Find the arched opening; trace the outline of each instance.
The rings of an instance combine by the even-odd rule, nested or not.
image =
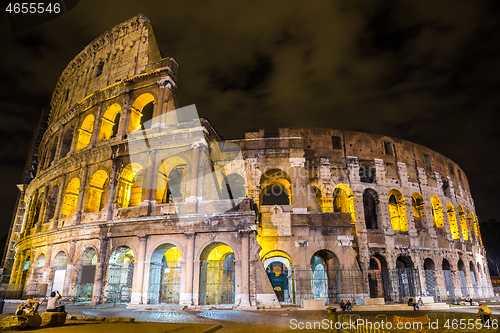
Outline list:
[[[393,189],[389,191],[388,200],[391,223],[393,230],[402,231],[408,231],[408,226],[406,214],[405,201],[403,196],[400,191],[396,190],[397,189]]]
[[[112,253],[109,259],[108,268],[106,301],[113,303],[129,303],[131,298],[131,294],[133,278],[134,264],[135,259],[133,251],[127,246],[118,246]]]
[[[43,202],[43,192],[38,196],[38,190],[34,192],[28,205],[27,213],[25,218],[24,227],[24,231],[25,235],[29,235],[31,232],[31,228],[33,228],[38,221],[41,209],[41,206]]]
[[[53,140],[50,151],[47,153],[45,163],[45,167],[47,167],[51,164],[55,157],[57,148],[58,140],[59,138],[57,137]]]
[[[92,301],[94,283],[96,270],[97,256],[96,251],[90,247],[85,249],[81,259],[81,265],[78,277],[78,281],[77,290],[75,295],[78,301],[88,302]]]
[[[54,186],[53,186],[49,193],[46,206],[44,220],[43,218],[43,223],[46,223],[50,221],[54,217],[57,200],[59,189],[57,185],[56,185]]]
[[[34,268],[32,272],[29,288],[27,294],[30,298],[35,297],[44,297],[47,292],[47,284],[45,280],[44,282],[43,275],[44,277],[46,258],[44,253],[39,255],[34,264]]]
[[[435,264],[433,260],[427,257],[424,261],[424,271],[425,277],[426,293],[428,296],[432,296],[436,299],[437,295],[435,266]]]
[[[453,280],[450,263],[445,259],[443,259],[442,266],[443,273],[444,277],[444,281],[447,295],[447,299],[455,299],[455,289],[454,285]]]
[[[64,284],[66,275],[67,257],[65,251],[59,251],[56,255],[52,264],[52,282],[51,291],[59,291],[62,296],[67,292],[64,288]]]
[[[348,185],[344,184],[340,184],[335,187],[333,194],[333,212],[347,213],[351,213],[351,220],[353,223],[356,222],[354,207],[354,195],[351,189]]]
[[[462,205],[460,203],[458,206],[458,211],[460,224],[463,237],[464,241],[468,241],[469,239],[469,232],[468,225],[465,213]]]
[[[141,129],[143,130],[151,127],[151,120],[153,116],[154,102],[154,97],[149,93],[145,93],[137,97],[132,105],[131,109],[129,127],[129,133]]]
[[[369,268],[370,270],[368,276],[369,281],[370,297],[373,298],[386,298],[387,292],[386,293],[387,284],[386,286],[387,276],[387,265],[385,260],[381,255],[376,254],[370,258],[370,264]]]
[[[479,224],[478,220],[474,213],[469,211],[469,209],[468,208],[467,212],[470,217],[472,221],[476,239],[480,242],[481,246],[483,245],[482,240]]]
[[[229,199],[233,200],[246,197],[245,182],[244,178],[240,175],[236,173],[232,173],[225,177],[225,184],[227,191],[229,195]]]
[[[474,294],[476,298],[480,297],[479,294],[478,288],[475,271],[475,267],[472,261],[471,260],[469,267],[470,276],[474,292]]]
[[[399,289],[399,295],[401,299],[407,297],[414,297],[418,294],[416,290],[418,278],[417,271],[413,267],[413,263],[410,257],[406,256],[399,256],[396,261],[396,269],[398,281]]]
[[[156,202],[160,204],[176,202],[181,202],[185,199],[186,187],[187,186],[186,177],[188,173],[188,169],[186,161],[179,157],[172,157],[164,161],[163,161],[158,172],[156,196]]]
[[[68,183],[64,197],[63,201],[62,212],[62,216],[68,217],[76,212],[77,204],[79,193],[80,183],[79,178],[75,177]]]
[[[291,181],[288,175],[283,171],[279,169],[272,169],[265,172],[260,181],[261,187],[260,199],[261,205],[291,205]]]
[[[274,291],[278,299],[281,304],[295,304],[295,293],[294,270],[293,264],[289,256],[285,253],[281,251],[272,251],[263,258],[263,264]]]
[[[363,193],[363,203],[365,223],[367,229],[379,229],[379,218],[378,220],[379,212],[379,202],[378,195],[376,191],[372,189],[366,189]]]
[[[338,295],[342,293],[340,281],[341,280],[340,271],[337,269],[339,265],[337,258],[333,252],[326,250],[320,250],[313,255],[310,262],[312,275],[311,283],[313,299],[320,299],[325,301],[325,304],[331,304],[338,303]]]
[[[420,228],[422,228],[424,223],[423,222],[425,219],[425,203],[420,193],[414,192],[412,195],[412,211],[414,219],[415,227]]]
[[[484,276],[484,272],[480,263],[477,263],[477,273],[479,280],[479,287],[481,288],[481,292],[483,297],[487,297],[486,292],[486,288]]]
[[[443,228],[445,224],[444,223],[443,209],[442,206],[441,202],[437,196],[432,196],[430,200],[431,200],[432,206],[433,226],[439,228]]]
[[[235,268],[234,260],[235,258],[233,250],[226,244],[218,242],[219,243],[213,243],[206,247],[203,251],[200,258],[200,280],[199,305],[205,305],[234,304],[235,296]]]
[[[181,265],[182,255],[180,249],[174,245],[166,243],[161,245],[156,248],[151,257],[149,279],[148,303],[152,304],[156,304],[160,303],[165,304],[179,304],[180,298],[181,274]]]
[[[105,204],[106,197],[106,193],[108,186],[108,174],[103,170],[98,170],[91,177],[87,191],[87,195],[86,210],[89,212],[97,212],[104,208]]]
[[[95,121],[94,115],[90,114],[84,120],[79,130],[78,131],[78,139],[77,144],[76,151],[78,151],[88,146],[90,142],[92,134],[94,123],[94,119]]]
[[[25,258],[24,262],[21,269],[21,276],[20,285],[25,287],[27,279],[30,265],[31,258],[28,254]]]
[[[66,131],[63,136],[61,145],[60,154],[60,158],[64,157],[68,154],[71,149],[72,142],[73,138],[73,134],[74,130],[72,126],[70,126]]]
[[[459,277],[460,284],[462,297],[467,297],[465,296],[469,295],[467,287],[467,284],[465,276],[465,266],[462,260],[460,259],[457,264]]]
[[[452,236],[452,239],[455,240],[460,239],[460,233],[459,233],[455,210],[453,206],[450,202],[447,202],[447,213],[450,227],[450,231]]]
[[[121,107],[118,103],[114,103],[107,108],[101,120],[101,127],[99,137],[99,141],[104,141],[116,136],[118,129],[119,124]]]
[[[142,190],[144,174],[144,168],[139,164],[135,163],[131,163],[126,166],[121,173],[118,181],[117,198],[117,204],[119,208],[131,207],[140,205],[142,198]]]

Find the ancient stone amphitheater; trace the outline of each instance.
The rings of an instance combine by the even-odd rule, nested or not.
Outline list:
[[[162,57],[150,22],[141,14],[109,30],[89,44],[64,70],[53,93],[49,122],[39,146],[37,176],[22,189],[21,208],[14,221],[5,261],[7,273],[11,269],[9,292],[17,297],[38,297],[56,290],[81,302],[119,302],[137,306],[185,306],[278,307],[284,304],[335,304],[348,299],[359,304],[402,303],[410,297],[426,296],[435,301],[455,300],[470,295],[474,298],[490,297],[492,290],[475,210],[466,175],[457,164],[437,152],[410,142],[385,136],[329,129],[280,128],[278,134],[249,129],[242,139],[224,140],[206,119],[197,116],[195,107],[178,108],[176,96],[178,66],[174,59]]]

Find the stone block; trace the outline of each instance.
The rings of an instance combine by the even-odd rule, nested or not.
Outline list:
[[[67,313],[65,312],[43,312],[41,316],[42,322],[42,326],[58,326],[63,325],[66,321],[67,317]]]
[[[364,301],[364,305],[384,305],[385,303],[385,302],[384,298],[365,298]]]
[[[324,300],[302,300],[302,308],[306,309],[307,310],[324,310],[326,309],[325,302]]]
[[[105,322],[114,323],[132,323],[134,322],[134,318],[126,317],[107,317],[109,318],[105,318]]]

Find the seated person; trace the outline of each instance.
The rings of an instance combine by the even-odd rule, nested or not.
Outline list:
[[[346,310],[347,312],[351,312],[352,311],[351,307],[352,307],[350,300],[349,299],[346,303]]]
[[[408,306],[413,306],[414,304],[413,298],[409,298],[408,302]]]
[[[420,306],[423,306],[423,301],[420,297],[419,300],[413,304],[414,311],[415,310],[419,310]]]
[[[471,307],[473,305],[473,301],[471,297],[469,296],[471,295],[468,295],[465,300],[465,301],[470,303]]]
[[[346,311],[346,305],[343,299],[340,304],[340,306],[342,310],[342,311]]]
[[[65,312],[65,306],[63,305],[58,305],[58,302],[62,297],[59,292],[59,291],[53,291],[50,296],[47,302],[47,307],[46,311],[49,312]],[[56,292],[57,292],[57,296],[56,297]]]
[[[478,314],[479,314],[481,319],[483,323],[484,324],[489,321],[490,321],[492,312],[491,311],[484,303],[480,303],[479,308]]]
[[[39,304],[42,302],[35,300],[31,299],[27,299],[26,303],[21,303],[16,310],[15,314],[18,315],[25,315],[23,314],[32,315],[36,315],[38,314],[38,310]]]

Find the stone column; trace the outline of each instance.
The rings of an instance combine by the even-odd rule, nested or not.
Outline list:
[[[200,144],[198,143],[194,143],[191,145],[192,149],[192,158],[190,184],[189,198],[186,198],[186,201],[197,202],[198,200],[198,182],[199,160],[199,154]]]
[[[46,296],[49,296],[52,290],[51,291],[52,287],[53,274],[51,266],[52,264],[52,258],[53,244],[49,244],[47,252],[45,265],[44,268],[44,276],[43,280],[47,282]]]
[[[249,230],[241,230],[239,231],[241,238],[241,283],[240,281],[241,289],[241,298],[240,307],[247,307],[251,306],[250,301],[249,279],[250,275],[250,258],[249,251],[250,253],[249,244],[249,235],[253,232]]]
[[[84,166],[81,173],[80,180],[79,196],[78,196],[76,212],[75,225],[79,225],[81,222],[81,217],[84,209],[84,205],[86,193],[86,188],[88,172],[88,166]]]
[[[18,266],[16,270],[16,273],[15,284],[19,285],[21,283],[22,275],[22,271],[24,264],[26,256],[26,253],[21,251],[18,252],[20,252],[19,257],[19,261]]]
[[[193,296],[194,260],[195,244],[196,232],[185,232],[184,234],[187,239],[186,257],[185,261],[186,263],[184,272],[181,272],[181,281],[184,281],[184,292],[181,292],[180,297],[180,304],[189,306],[193,305]]]
[[[139,246],[137,258],[134,268],[134,273],[132,289],[131,300],[131,304],[142,304],[144,300],[147,301],[145,296],[143,299],[144,277],[144,271],[146,251],[147,241],[147,235],[141,234],[142,235],[137,235],[139,239]]]
[[[117,137],[121,140],[125,138],[127,136],[130,118],[130,97],[130,93],[128,90],[125,94],[124,102],[123,102],[120,119],[120,121],[117,132]]]
[[[145,185],[143,189],[143,196],[141,206],[148,206],[148,214],[151,214],[154,206],[156,194],[156,186],[155,182],[157,178],[156,163],[156,151],[152,150],[148,155],[148,166],[146,169],[145,181]]]
[[[36,233],[40,232],[43,221],[45,215],[45,211],[47,204],[49,193],[48,194],[49,186],[47,185],[46,184],[43,188],[44,198],[42,202],[41,209],[40,207],[39,217],[38,221],[34,221],[36,222],[36,225],[33,225],[36,227],[35,232]]]
[[[31,254],[30,265],[28,269],[28,274],[26,282],[26,285],[31,285],[33,280],[33,274],[35,266],[37,249],[36,247],[35,247],[31,249]],[[35,281],[36,284],[39,281]]]
[[[107,253],[106,255],[108,244],[108,237],[99,237],[100,243],[98,257],[98,261],[96,264],[96,271],[94,281],[92,301],[92,304],[98,304],[102,302],[103,296],[103,288],[104,282],[103,280],[105,276],[105,272],[107,260]]]
[[[70,244],[70,246],[67,261],[66,270],[63,288],[63,296],[70,296],[69,292],[71,279],[73,268],[73,264],[75,253],[76,242],[72,241]]]
[[[51,229],[54,229],[58,227],[58,222],[62,207],[64,199],[64,191],[66,186],[66,182],[67,174],[64,174],[62,178],[61,186],[59,190],[55,211],[52,224]]]
[[[98,107],[98,109],[96,113],[94,123],[93,130],[90,142],[91,147],[95,147],[97,143],[99,137],[102,121],[101,122],[102,114],[102,103],[100,103]]]
[[[109,185],[107,193],[106,202],[105,208],[107,212],[107,216],[106,220],[110,222],[113,218],[114,212],[114,206],[115,192],[116,186],[118,182],[117,172],[118,166],[118,159],[114,158],[112,164],[112,168],[109,180]]]

